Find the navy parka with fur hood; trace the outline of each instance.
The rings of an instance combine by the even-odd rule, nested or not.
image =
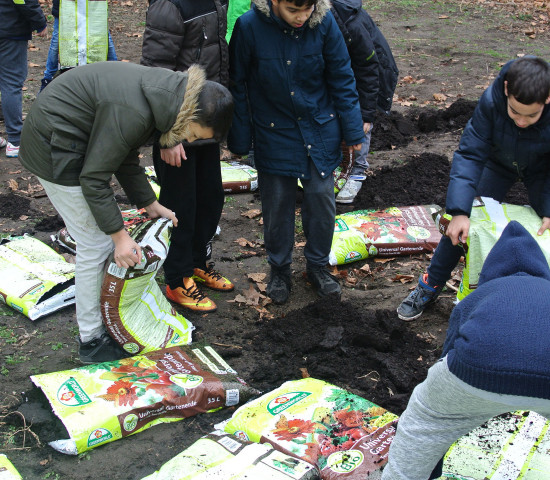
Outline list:
[[[391,109],[394,93],[398,79],[399,72],[389,45],[382,33],[368,13],[363,9],[361,0],[332,0],[332,11],[346,43],[351,59],[351,64],[356,80],[363,121],[370,123],[374,121],[377,109],[387,114]]]
[[[254,0],[252,9],[244,14],[237,20],[230,44],[230,88],[235,100],[235,111],[228,139],[229,149],[234,153],[243,155],[248,153],[254,141],[256,167],[265,173],[306,179],[310,178],[308,157],[312,159],[320,175],[327,178],[341,161],[340,143],[343,138],[348,145],[360,144],[364,135],[354,77],[344,40],[331,12],[329,0],[319,0],[310,18],[301,28],[294,29],[272,13],[271,0]]]
[[[472,117],[465,127],[458,149],[454,155],[451,170],[446,202],[446,211],[452,215],[470,215],[472,204],[483,168],[489,168],[512,180],[535,178],[542,176],[546,177],[545,186],[540,193],[543,197],[539,203],[542,209],[536,213],[542,217],[550,217],[550,106],[546,104],[540,118],[536,123],[526,128],[518,128],[507,112],[507,98],[504,92],[504,82],[512,61],[505,65],[493,83],[482,95]]]

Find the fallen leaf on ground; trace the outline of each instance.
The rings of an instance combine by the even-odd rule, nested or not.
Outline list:
[[[261,282],[266,278],[267,274],[265,273],[251,273],[246,276],[249,278],[249,279],[255,282]]]
[[[241,213],[241,216],[243,216],[251,219],[260,216],[262,212],[261,211],[260,209],[252,209]]]
[[[240,245],[240,246],[245,247],[245,246],[254,247],[255,245],[254,243],[242,237],[239,238],[234,241]]]
[[[384,264],[386,263],[394,260],[393,256],[392,258],[376,258],[373,260],[377,263],[381,263]]]
[[[8,185],[11,190],[14,191],[18,190],[19,188],[19,186],[17,182],[13,179],[9,179],[8,181]]]
[[[302,376],[302,378],[309,378],[310,376],[309,372],[308,372],[307,368],[303,367],[300,368],[300,369]]]
[[[391,280],[394,282],[400,281],[403,284],[412,282],[416,277],[412,275],[404,274],[396,274]]]

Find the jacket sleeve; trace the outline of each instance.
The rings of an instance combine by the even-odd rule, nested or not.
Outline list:
[[[47,20],[37,0],[12,0],[19,14],[29,22],[31,26],[32,31],[42,32],[47,26]]]
[[[252,146],[252,129],[250,111],[248,107],[247,82],[249,75],[251,57],[251,46],[249,42],[252,37],[251,33],[247,36],[244,29],[240,17],[236,23],[229,45],[230,81],[230,91],[233,96],[235,106],[231,128],[229,132],[227,142],[229,150],[233,153],[239,155],[244,155],[248,154]]]
[[[371,123],[374,121],[377,107],[377,100],[380,88],[379,67],[380,67],[374,44],[366,25],[365,22],[361,21],[349,25],[348,31],[351,38],[348,49],[351,60],[351,64],[355,77],[363,121]]]
[[[339,115],[344,139],[347,145],[361,144],[364,135],[363,126],[354,75],[351,67],[350,58],[342,35],[332,14],[328,12],[326,21],[330,22],[323,50],[323,55],[325,62],[326,79],[331,97]]]
[[[451,169],[446,201],[446,212],[452,215],[470,215],[473,201],[476,194],[477,186],[483,170],[491,154],[493,129],[495,122],[494,115],[498,114],[491,99],[491,87],[483,93],[472,117],[468,122],[461,137],[458,150],[454,154]]]
[[[146,27],[144,32],[142,50],[142,56],[140,62],[142,65],[166,68],[172,70],[176,70],[177,61],[178,55],[183,46],[185,34],[185,25],[178,9],[173,3],[167,0],[157,0],[148,7],[146,18]]]
[[[124,226],[120,210],[115,200],[113,191],[110,185],[111,178],[114,173],[131,202],[139,208],[146,206],[155,201],[156,197],[139,163],[137,151],[131,146],[151,128],[146,119],[139,116],[138,112],[123,110],[110,104],[105,104],[98,107],[91,132],[83,166],[79,179],[83,194],[100,229],[108,235],[122,230]]]

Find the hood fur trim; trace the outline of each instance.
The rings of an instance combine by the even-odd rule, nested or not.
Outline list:
[[[173,125],[170,130],[162,134],[159,140],[160,145],[166,148],[170,148],[180,143],[184,138],[187,133],[187,129],[190,123],[196,120],[197,116],[199,100],[199,95],[203,88],[206,80],[206,75],[204,70],[198,65],[191,65],[187,71],[188,77],[184,99],[179,112]]]
[[[331,6],[330,0],[318,0],[316,7],[308,21],[308,25],[310,28],[314,28],[319,25],[330,10]],[[259,10],[261,12],[268,17],[272,16],[271,15],[270,8],[270,4],[271,0],[252,0],[252,4],[253,2]]]

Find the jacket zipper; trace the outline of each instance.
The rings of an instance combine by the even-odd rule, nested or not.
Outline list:
[[[200,58],[202,49],[204,42],[207,38],[206,30],[206,26],[203,21],[202,27],[202,31],[203,35],[197,51],[196,57],[196,61],[198,62]]]

